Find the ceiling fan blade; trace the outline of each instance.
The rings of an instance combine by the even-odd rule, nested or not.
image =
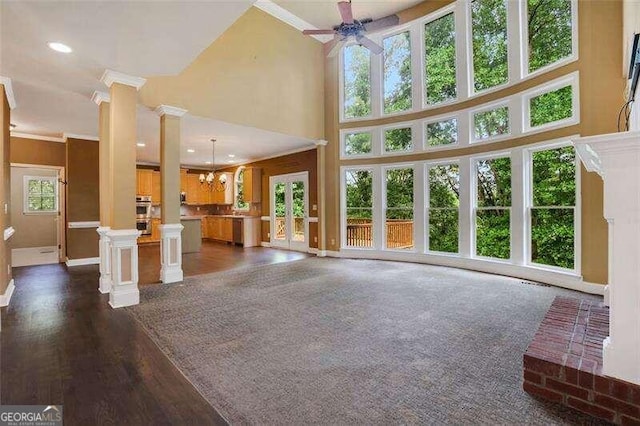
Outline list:
[[[330,34],[334,34],[337,32],[334,30],[317,30],[313,29],[315,30],[303,30],[303,34],[308,35],[321,35]]]
[[[368,49],[373,53],[375,54],[379,54],[383,52],[383,48],[368,38],[364,36],[361,35],[356,37],[358,43],[362,45]]]
[[[394,14],[395,15],[390,15],[364,24],[365,30],[369,32],[376,31],[385,28],[397,25],[399,24],[399,16]]]
[[[335,57],[339,52],[343,45],[345,44],[346,40],[336,36],[333,40],[325,44],[325,52],[329,52],[327,54],[328,57]]]
[[[339,3],[338,1],[338,8],[341,16],[344,23],[351,24],[354,22],[351,5],[351,2],[344,1],[340,1]]]

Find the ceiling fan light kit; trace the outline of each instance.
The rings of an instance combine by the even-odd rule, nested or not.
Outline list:
[[[361,20],[354,19],[351,6],[351,2],[343,1],[337,3],[343,22],[330,30],[304,30],[302,34],[309,35],[315,35],[334,34],[334,39],[328,43],[328,56],[335,56],[349,39],[355,39],[357,43],[368,49],[374,54],[379,54],[383,52],[383,48],[379,45],[364,35],[366,32],[379,30],[397,25],[399,21],[398,15],[391,15],[375,20],[369,18]]]

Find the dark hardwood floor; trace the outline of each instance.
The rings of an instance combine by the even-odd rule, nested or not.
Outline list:
[[[43,404],[63,404],[65,424],[131,424],[140,425],[181,424],[225,424],[224,420],[194,388],[155,345],[137,323],[122,309],[114,310],[107,305],[108,295],[98,294],[98,266],[84,266],[67,269],[63,264],[14,268],[15,290],[9,306],[2,309],[0,403],[4,405]],[[226,269],[253,263],[270,263],[301,258],[304,254],[261,248],[244,250],[226,245],[207,243],[200,254],[185,255],[184,268],[186,276]],[[159,265],[158,246],[140,248],[140,275],[148,282],[157,281]]]

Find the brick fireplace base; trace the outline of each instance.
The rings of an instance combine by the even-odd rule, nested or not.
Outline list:
[[[532,395],[564,405],[602,419],[619,424],[628,425],[640,425],[640,386],[608,377],[602,375],[602,344],[609,332],[609,309],[597,302],[564,297],[556,297],[535,335],[524,356],[524,390]]]

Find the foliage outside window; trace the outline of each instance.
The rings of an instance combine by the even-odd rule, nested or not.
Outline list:
[[[472,43],[474,86],[476,92],[491,88],[508,82],[508,59],[507,36],[507,13],[505,0],[474,0],[471,4],[472,38]]]
[[[572,0],[527,0],[528,38],[529,72],[533,72],[541,68],[559,61],[571,55],[572,51]]]
[[[412,130],[409,126],[408,128],[403,128],[389,129],[385,131],[384,138],[385,152],[389,152],[410,151],[413,149],[412,134]]]
[[[458,139],[457,119],[455,118],[426,124],[426,134],[427,146],[433,147],[443,145],[456,144]]]
[[[372,170],[347,170],[345,174],[346,210],[346,235],[345,239],[347,247],[372,247],[373,239],[373,191],[372,187],[373,175]]]
[[[476,228],[476,255],[486,257],[505,259],[510,259],[510,236],[511,178],[511,161],[509,157],[481,160],[476,162],[476,171],[477,191],[475,216]]]
[[[425,103],[431,105],[455,99],[457,94],[456,89],[456,61],[455,38],[455,22],[453,12],[426,24],[425,25],[425,62],[424,66],[425,80]]]
[[[57,178],[51,177],[24,176],[24,213],[54,213],[58,211],[57,188]]]
[[[236,173],[235,186],[236,191],[235,202],[234,206],[235,210],[249,210],[249,203],[246,202],[244,196],[244,178],[245,168],[241,166]]]
[[[460,185],[459,168],[457,164],[431,166],[429,170],[428,178],[429,188],[429,208],[428,212],[429,242],[428,250],[433,251],[455,253],[459,252],[458,243],[459,233],[458,228]]]
[[[566,86],[566,87],[537,96],[530,99],[530,126],[534,127],[561,120],[571,118],[573,114],[572,99],[572,86]]]
[[[360,132],[356,133],[350,133],[345,135],[344,144],[344,154],[348,156],[370,154],[372,151],[372,136],[371,132]]]
[[[388,114],[405,111],[411,109],[412,105],[412,81],[411,58],[410,31],[407,31],[396,35],[388,37],[383,40],[384,56],[383,62],[384,74],[383,86],[384,100],[384,113]]]
[[[344,66],[343,70],[344,82],[344,118],[354,118],[365,117],[371,115],[371,77],[370,54],[368,49],[359,45],[348,45],[343,50],[343,58]]]
[[[576,171],[576,160],[573,146],[533,152],[531,156],[532,184],[530,216],[531,236],[531,262],[563,268],[574,269],[575,219],[576,187],[575,175]]]
[[[507,105],[495,109],[474,113],[474,139],[477,140],[487,139],[493,137],[507,134],[510,132],[509,113]]]
[[[386,197],[385,216],[386,222],[385,231],[386,235],[385,240],[387,249],[412,249],[414,245],[414,200],[413,196],[414,176],[414,169],[410,168],[390,169],[386,171]]]

